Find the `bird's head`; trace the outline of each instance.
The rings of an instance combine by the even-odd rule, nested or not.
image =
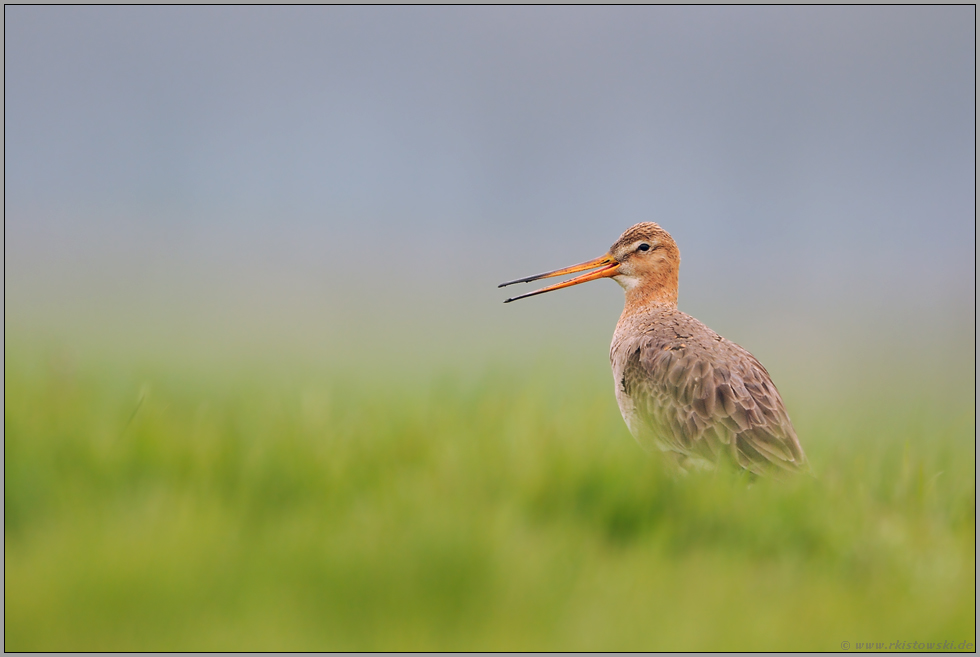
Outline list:
[[[593,260],[562,269],[503,283],[499,287],[584,271],[588,273],[536,291],[507,299],[504,303],[601,278],[612,278],[624,288],[627,296],[627,306],[656,303],[676,306],[680,257],[679,250],[673,238],[657,224],[652,222],[644,222],[635,225],[626,230],[612,246],[607,254]]]

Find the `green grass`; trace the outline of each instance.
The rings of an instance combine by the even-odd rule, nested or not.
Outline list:
[[[817,475],[782,483],[747,480],[726,472],[674,477],[635,444],[617,413],[608,371],[599,363],[478,366],[412,379],[410,371],[385,381],[323,366],[182,367],[69,360],[7,344],[4,375],[5,650],[836,650],[846,641],[975,641],[975,409],[970,379],[938,371],[914,384],[886,369],[808,392],[802,370],[779,382]]]

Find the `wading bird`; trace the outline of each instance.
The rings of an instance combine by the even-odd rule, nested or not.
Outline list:
[[[674,239],[655,222],[643,222],[628,228],[604,256],[581,264],[504,283],[498,287],[586,271],[590,272],[539,290],[507,299],[505,303],[601,278],[612,278],[625,289],[625,306],[614,333],[610,353],[617,400],[624,419],[636,441],[646,449],[663,451],[681,470],[710,468],[725,460],[758,475],[806,469],[806,459],[780,395],[763,365],[745,349],[715,333],[701,322],[677,309],[680,254]]]

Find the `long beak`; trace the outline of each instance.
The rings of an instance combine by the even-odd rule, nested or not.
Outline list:
[[[620,266],[619,262],[614,259],[612,255],[607,253],[603,256],[580,264],[565,268],[503,283],[497,287],[503,287],[518,283],[528,282],[588,270],[595,270],[581,276],[525,294],[506,299],[504,303],[583,283],[601,278],[615,276]]]

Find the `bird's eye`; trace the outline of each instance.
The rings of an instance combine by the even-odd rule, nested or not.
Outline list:
[[[638,247],[638,250],[643,251],[647,251],[650,249],[650,245],[645,243],[641,243]]]

